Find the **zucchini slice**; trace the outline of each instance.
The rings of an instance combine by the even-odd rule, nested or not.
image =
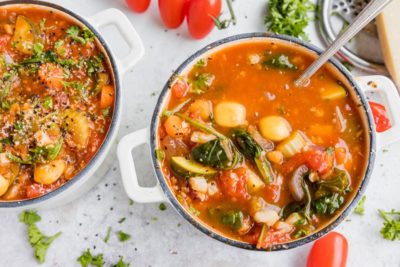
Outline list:
[[[189,160],[188,160],[184,157],[172,157],[170,160],[171,168],[175,175],[176,175],[183,178],[188,178],[196,176],[202,176],[208,178],[215,176],[217,174],[217,170],[214,169],[209,167],[204,166],[196,162]]]

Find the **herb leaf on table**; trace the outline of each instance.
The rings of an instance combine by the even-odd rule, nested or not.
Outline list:
[[[384,211],[380,209],[378,211],[381,216],[384,220],[384,224],[380,232],[383,238],[385,239],[394,241],[395,240],[400,240],[400,211],[396,211],[394,210],[387,212]]]
[[[89,248],[76,260],[81,264],[82,267],[87,267],[91,265],[94,266],[99,267],[103,267],[104,265],[103,254],[99,254],[95,256],[92,255]]]
[[[40,221],[41,217],[34,211],[25,211],[20,214],[20,221],[28,226],[28,235],[29,241],[31,245],[34,249],[34,254],[39,263],[44,263],[47,251],[52,242],[61,235],[61,231],[52,236],[48,236],[44,235],[36,225],[36,223]]]
[[[364,215],[364,205],[366,200],[366,196],[364,195],[359,202],[356,207],[354,211],[354,213],[361,215]]]

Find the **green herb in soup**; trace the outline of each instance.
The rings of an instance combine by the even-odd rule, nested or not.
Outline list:
[[[342,209],[353,196],[353,189],[357,188],[364,174],[366,155],[366,142],[364,129],[357,107],[338,78],[326,68],[320,70],[307,87],[299,89],[292,82],[313,60],[312,56],[283,43],[266,42],[249,42],[230,46],[197,61],[191,70],[184,74],[171,84],[171,96],[160,119],[157,155],[168,183],[179,201],[192,215],[197,217],[215,231],[234,239],[250,243],[266,249],[275,244],[284,243],[310,235],[339,215]],[[206,83],[205,74],[213,79]]]
[[[105,138],[112,118],[115,92],[112,76],[101,50],[92,32],[57,13],[32,7],[26,8],[4,7],[0,15],[0,199],[5,201],[35,198],[47,193],[59,187],[71,179],[82,170],[96,153]]]

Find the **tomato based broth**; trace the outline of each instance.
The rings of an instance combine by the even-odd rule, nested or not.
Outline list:
[[[2,7],[0,11],[0,130],[0,200],[9,201],[35,198],[54,190],[73,178],[86,166],[101,146],[107,134],[113,116],[115,88],[111,69],[102,48],[92,32],[87,28],[56,11],[29,6],[11,6]]]
[[[168,183],[177,198],[185,208],[209,227],[231,238],[257,245],[258,248],[267,248],[273,244],[284,243],[310,235],[337,216],[353,196],[352,192],[359,186],[365,171],[367,139],[365,129],[357,104],[353,101],[346,88],[328,68],[322,68],[311,80],[306,88],[296,88],[293,82],[306,67],[310,65],[314,57],[292,45],[267,41],[253,41],[231,45],[198,60],[187,73],[177,78],[171,85],[171,95],[160,118],[157,155]]]

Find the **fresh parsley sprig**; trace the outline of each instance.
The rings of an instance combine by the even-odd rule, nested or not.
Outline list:
[[[34,211],[25,211],[20,214],[20,221],[28,226],[28,235],[29,241],[34,250],[34,254],[39,263],[44,263],[47,251],[52,242],[61,235],[61,231],[52,236],[47,236],[43,234],[37,226],[36,223],[40,221],[41,217]]]
[[[384,224],[380,232],[383,238],[387,239],[388,240],[400,240],[400,211],[396,211],[394,210],[387,212],[380,209],[378,211],[381,216],[384,220]]]
[[[308,13],[315,10],[315,5],[309,0],[269,0],[267,14],[265,17],[265,25],[267,30],[275,33],[288,35],[301,38],[308,41],[308,37],[304,30],[312,19]]]

